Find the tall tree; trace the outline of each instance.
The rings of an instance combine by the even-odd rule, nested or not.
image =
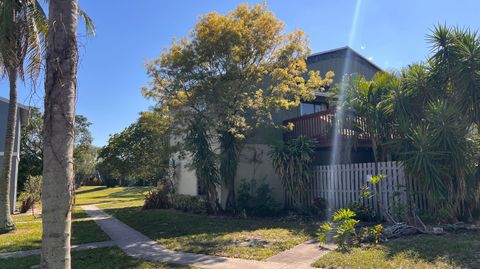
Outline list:
[[[143,89],[146,96],[155,98],[174,115],[176,125],[186,133],[193,113],[205,116],[205,122],[210,125],[205,127],[212,132],[214,141],[220,142],[220,176],[227,189],[227,207],[233,210],[235,203],[235,183],[236,169],[243,139],[248,136],[253,127],[265,122],[272,123],[272,112],[281,109],[289,109],[299,105],[301,100],[309,100],[315,97],[315,90],[321,90],[324,85],[331,82],[332,73],[326,73],[326,79],[321,79],[319,72],[307,72],[305,59],[310,51],[304,33],[299,30],[285,34],[284,25],[265,5],[241,5],[226,15],[211,13],[202,16],[189,37],[177,41],[158,59],[147,66],[148,73],[152,80],[149,88]]]
[[[24,182],[28,177],[32,177],[42,175],[43,165],[43,115],[37,107],[30,107],[29,124],[22,126],[21,137],[21,158],[18,171],[19,189],[21,190]],[[75,133],[74,166],[76,178],[81,179],[94,175],[97,148],[92,145],[93,139],[89,129],[91,124],[85,116],[81,115],[76,115],[75,119]]]
[[[169,152],[168,119],[163,115],[156,111],[152,112],[143,112],[137,121],[126,128],[122,132],[112,135],[109,140],[107,145],[100,150],[98,155],[99,159],[97,167],[107,185],[112,185],[114,179],[129,180],[127,179],[142,180],[152,184],[166,177],[169,159]]]
[[[21,135],[21,140],[20,153],[21,157],[18,170],[18,186],[19,190],[23,190],[23,185],[28,177],[42,176],[43,164],[43,137],[42,133],[43,129],[43,115],[37,107],[30,107],[29,118],[28,124],[22,126]]]
[[[12,157],[16,133],[17,111],[17,78],[24,80],[27,74],[31,79],[36,80],[40,71],[44,36],[46,32],[46,18],[40,5],[36,0],[28,0],[24,1],[14,0],[2,0],[0,3],[0,54],[1,62],[6,73],[10,84],[9,95],[9,105],[6,130],[4,152],[2,163],[2,171],[0,175],[0,232],[15,229],[15,226],[10,216],[11,209],[9,200],[12,163]],[[27,65],[26,70],[24,67],[25,60],[27,60]]]
[[[396,77],[391,74],[384,72],[379,72],[373,77],[371,81],[367,81],[364,77],[357,75],[352,75],[345,83],[345,97],[343,106],[346,111],[346,118],[352,115],[360,115],[363,124],[357,124],[353,122],[351,127],[355,130],[357,135],[363,135],[369,137],[372,147],[375,163],[385,159],[385,142],[390,139],[392,130],[391,125],[392,119],[386,111],[387,100],[396,82]]]
[[[49,0],[48,34],[47,38],[46,55],[45,100],[44,131],[42,205],[42,222],[43,232],[42,237],[41,268],[62,268],[71,269],[70,241],[71,237],[71,214],[74,170],[73,169],[73,154],[75,139],[74,129],[75,123],[75,103],[77,79],[78,50],[77,43],[77,27],[78,5],[76,0]]]
[[[75,136],[74,161],[74,165],[75,179],[77,183],[84,179],[92,177],[95,175],[95,168],[97,153],[97,148],[93,144],[93,138],[89,129],[91,124],[85,116],[80,115],[76,115],[75,120]]]

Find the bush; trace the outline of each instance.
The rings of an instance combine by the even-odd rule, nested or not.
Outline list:
[[[355,215],[356,216],[354,212],[347,208],[338,210],[334,215],[332,221],[321,225],[318,234],[318,238],[321,243],[326,243],[328,235],[334,232],[333,238],[335,242],[338,246],[340,250],[344,250],[349,248],[356,244],[358,238],[355,227],[360,221],[354,219]]]
[[[364,227],[362,229],[361,238],[361,242],[371,242],[377,244],[383,239],[383,226],[380,224],[378,224],[374,226]]]
[[[315,211],[315,215],[317,215],[323,220],[326,218],[328,206],[326,199],[322,197],[318,197],[313,199],[312,206]]]
[[[172,209],[181,210],[185,212],[200,213],[206,212],[206,202],[203,198],[196,196],[184,195],[178,194],[174,194],[171,185],[166,182],[162,182],[155,189],[150,191],[146,194],[143,209]]]
[[[34,207],[36,203],[40,202],[41,198],[41,194],[42,176],[29,176],[24,184],[24,191],[20,193],[19,200],[21,203],[20,209],[20,213],[25,213],[32,208],[32,213],[35,217]]]
[[[356,213],[354,219],[367,222],[375,221],[376,217],[376,213],[375,212],[372,208],[365,205],[360,201],[356,201],[352,203],[347,207],[352,211]]]
[[[328,235],[333,234],[333,238],[340,250],[344,251],[363,242],[368,242],[378,244],[382,238],[383,227],[381,224],[371,227],[362,227],[358,233],[357,226],[360,221],[355,219],[356,215],[351,209],[347,208],[345,209],[339,209],[334,215],[331,222],[325,223],[321,225],[317,235],[320,242],[326,244]]]
[[[98,186],[102,185],[102,181],[96,177],[92,177],[90,178],[86,178],[81,180],[82,187],[83,186]]]
[[[198,213],[205,213],[207,208],[206,200],[201,197],[197,196],[184,195],[178,194],[174,194],[173,196],[172,194],[172,199],[171,203],[173,208],[179,210],[181,210],[185,212]]]
[[[171,192],[170,188],[165,185],[159,185],[156,189],[149,191],[145,196],[145,201],[143,206],[142,209],[167,209],[172,207],[172,204],[170,196],[171,196]]]
[[[244,212],[248,215],[251,215],[260,217],[277,216],[280,211],[280,206],[275,200],[272,193],[272,190],[268,184],[262,183],[257,189],[256,183],[253,179],[249,182],[243,179],[241,184],[240,184],[237,196],[237,210],[240,212]]]

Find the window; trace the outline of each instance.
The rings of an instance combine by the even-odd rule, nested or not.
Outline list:
[[[301,114],[302,116],[305,115],[311,114],[315,112],[314,108],[314,104],[308,103],[301,103],[300,108]]]
[[[320,103],[316,104],[310,103],[301,103],[300,108],[300,112],[302,116],[305,115],[312,114],[318,112],[326,111],[328,109],[328,105],[325,103]]]
[[[320,104],[315,104],[315,112],[322,112],[327,110],[328,108],[327,104],[325,103],[318,103]]]

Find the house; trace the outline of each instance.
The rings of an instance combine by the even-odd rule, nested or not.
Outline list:
[[[16,133],[13,152],[12,159],[11,181],[10,184],[10,206],[12,213],[15,211],[16,203],[18,171],[18,167],[20,159],[20,148],[21,126],[28,123],[29,111],[29,107],[19,104],[17,113]],[[8,114],[9,100],[4,98],[0,97],[0,173],[2,168],[4,153],[6,131]]]
[[[245,146],[242,150],[235,183],[237,188],[243,178],[247,180],[251,179],[269,184],[273,191],[275,198],[280,202],[284,200],[284,193],[281,181],[275,173],[269,153],[271,143],[283,139],[287,140],[302,135],[317,140],[317,147],[315,151],[314,164],[329,164],[333,145],[332,127],[335,119],[335,108],[332,91],[317,92],[315,100],[308,102],[302,102],[299,107],[286,111],[277,112],[272,116],[275,124],[286,124],[291,122],[295,125],[292,131],[285,133],[278,128],[270,127],[262,127],[255,129],[252,135],[247,140]],[[346,74],[359,74],[371,79],[381,69],[369,60],[349,47],[343,47],[314,54],[307,58],[307,66],[309,70],[317,70],[324,74],[328,71],[335,72],[334,85],[340,82]],[[203,188],[196,179],[195,174],[188,166],[188,159],[176,159],[177,191],[182,194],[195,195],[203,194]],[[349,156],[339,161],[344,163],[357,162],[367,162],[372,160],[373,156],[368,137],[360,137],[352,144],[344,143],[344,156]],[[340,131],[341,137],[345,139],[352,135],[353,130],[345,128]],[[225,199],[224,190],[219,190],[219,196],[223,205]],[[361,124],[361,118],[352,118],[351,122]]]

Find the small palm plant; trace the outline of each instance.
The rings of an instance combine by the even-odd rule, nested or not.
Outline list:
[[[301,194],[307,191],[311,180],[312,172],[312,165],[315,143],[314,141],[303,136],[299,136],[298,138],[292,139],[284,144],[276,145],[270,153],[271,158],[272,157],[274,169],[281,179],[284,188],[291,197],[292,198],[294,207],[301,206],[300,197]]]

